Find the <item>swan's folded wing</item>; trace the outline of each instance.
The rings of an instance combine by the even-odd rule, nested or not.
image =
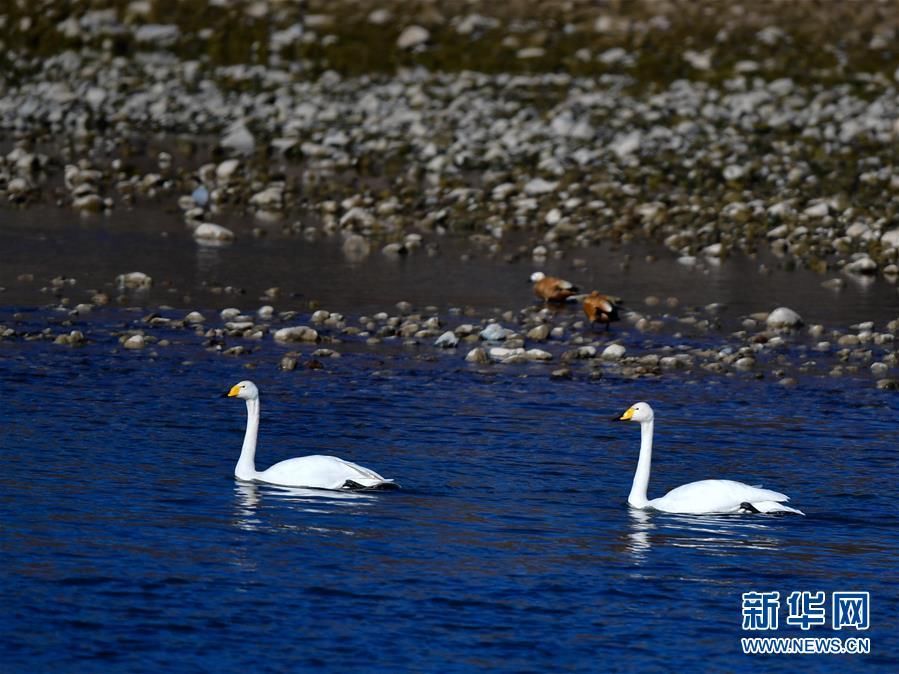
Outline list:
[[[369,469],[333,456],[312,455],[279,462],[260,474],[259,478],[266,482],[282,485],[326,489],[342,489],[348,480],[364,487],[371,487],[391,482]]]
[[[728,513],[739,512],[743,503],[768,502],[788,502],[789,497],[781,493],[729,480],[701,480],[675,488],[662,497],[650,501],[650,507],[667,512],[690,514],[717,513]]]
[[[351,481],[364,487],[373,487],[381,485],[393,483],[394,479],[388,479],[383,477],[379,474],[372,470],[351,462],[341,459],[336,459],[344,464],[347,468],[356,472],[357,476],[349,478]]]

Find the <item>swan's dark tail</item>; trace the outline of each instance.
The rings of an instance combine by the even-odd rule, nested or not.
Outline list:
[[[343,484],[342,488],[355,491],[385,491],[398,490],[401,486],[393,482],[383,482],[373,485],[367,486],[348,479]]]

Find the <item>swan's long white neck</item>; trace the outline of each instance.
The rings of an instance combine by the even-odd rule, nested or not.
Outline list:
[[[247,425],[241,453],[235,469],[235,477],[244,480],[252,480],[256,477],[255,458],[260,415],[260,406],[259,399],[246,399],[247,415]]]
[[[641,445],[638,463],[628,501],[629,505],[638,508],[645,508],[648,504],[647,493],[651,467],[653,431],[654,420],[641,422]]]

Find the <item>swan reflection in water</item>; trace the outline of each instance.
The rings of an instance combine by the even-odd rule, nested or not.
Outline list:
[[[731,515],[681,515],[630,508],[629,513],[629,529],[627,534],[626,549],[638,564],[644,562],[654,546],[667,546],[697,549],[720,555],[733,555],[749,549],[764,550],[774,550],[780,546],[777,523],[783,517],[774,515],[765,516]]]
[[[652,520],[652,514],[646,510],[630,508],[628,510],[630,517],[630,529],[627,535],[627,549],[636,562],[643,562],[651,548],[651,533],[656,527]]]
[[[322,528],[317,526],[299,526],[295,524],[278,524],[270,521],[266,522],[259,518],[260,511],[266,504],[284,509],[319,515],[334,514],[338,512],[352,514],[360,508],[369,506],[377,500],[377,495],[356,491],[334,491],[330,490],[280,486],[253,482],[235,481],[236,524],[239,528],[249,531],[256,531],[266,529],[290,529],[308,531],[331,532],[352,535],[352,530]]]

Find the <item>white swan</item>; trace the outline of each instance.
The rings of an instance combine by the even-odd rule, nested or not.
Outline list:
[[[756,512],[769,513],[776,512],[805,513],[783,504],[790,498],[781,493],[729,480],[705,480],[694,482],[675,488],[662,497],[649,500],[647,494],[651,465],[654,414],[650,405],[644,402],[638,402],[625,411],[618,419],[622,421],[638,421],[641,426],[641,448],[637,467],[628,501],[629,506],[642,509],[653,509],[664,512],[686,514],[714,514]]]
[[[263,482],[281,486],[314,488],[334,490],[343,489],[386,489],[399,487],[394,482],[369,469],[333,456],[313,455],[290,459],[280,462],[261,472],[255,469],[255,457],[260,415],[259,390],[252,381],[241,381],[229,390],[225,396],[241,398],[246,401],[248,418],[246,431],[240,456],[235,469],[235,475],[239,480]]]

